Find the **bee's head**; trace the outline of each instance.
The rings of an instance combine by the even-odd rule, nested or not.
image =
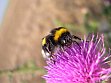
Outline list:
[[[71,36],[70,32],[66,31],[68,32],[62,33],[62,34],[58,41],[60,45],[64,46],[70,44],[71,44],[72,40],[72,36]]]

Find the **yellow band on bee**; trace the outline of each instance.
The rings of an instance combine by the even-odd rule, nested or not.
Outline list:
[[[46,44],[46,38],[43,38],[42,43],[42,45]]]
[[[58,39],[63,33],[67,32],[67,29],[63,28],[61,29],[56,31],[55,33],[54,40],[57,41],[58,41]]]

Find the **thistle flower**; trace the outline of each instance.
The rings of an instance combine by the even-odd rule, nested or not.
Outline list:
[[[104,80],[107,80],[110,76],[111,72],[111,68],[109,64],[108,63],[110,62],[109,59],[111,56],[108,52],[107,54],[104,45],[104,39],[103,35],[99,36],[98,35],[96,36],[92,35],[91,39],[89,40],[86,39],[88,38],[84,38],[84,41],[81,41],[78,46],[76,43],[73,43],[72,45],[64,47],[64,50],[61,50],[59,47],[54,54],[54,56],[53,60],[47,60],[47,64],[49,64],[45,67],[47,71],[47,74],[43,76],[45,78],[46,82],[47,83],[95,83],[99,82],[100,83]],[[54,60],[54,64],[53,62]]]

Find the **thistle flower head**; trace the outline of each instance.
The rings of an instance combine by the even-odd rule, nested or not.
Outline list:
[[[44,75],[44,79],[45,78],[47,83],[95,83],[99,82],[100,83],[104,80],[107,80],[110,76],[111,72],[111,68],[109,64],[109,59],[111,56],[108,52],[107,54],[104,45],[104,40],[103,35],[99,36],[98,35],[96,36],[92,35],[91,39],[89,40],[86,39],[88,38],[84,38],[84,41],[82,41],[79,43],[78,44],[74,43],[69,46],[64,47],[64,50],[61,50],[59,47],[54,54],[55,57],[53,58],[54,62],[50,60],[47,61],[47,64],[49,64],[45,67],[47,71],[47,73],[48,74]]]

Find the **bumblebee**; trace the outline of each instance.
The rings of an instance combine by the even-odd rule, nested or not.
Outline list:
[[[56,28],[50,31],[49,35],[45,36],[47,37],[42,38],[42,53],[44,58],[49,58],[53,57],[53,54],[56,48],[61,47],[59,48],[64,48],[64,46],[67,46],[73,43],[74,42],[78,43],[73,39],[76,39],[81,40],[79,37],[72,35],[71,34],[66,28],[62,27],[57,27],[59,28]]]

